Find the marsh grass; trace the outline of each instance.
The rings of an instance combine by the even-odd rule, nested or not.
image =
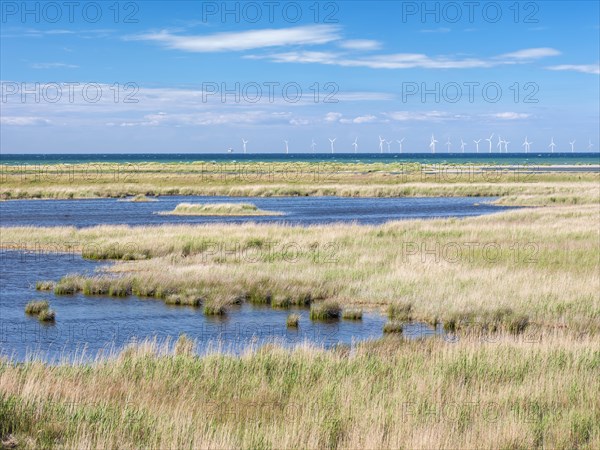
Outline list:
[[[300,316],[297,314],[289,314],[286,320],[286,326],[289,328],[297,328],[299,325]]]
[[[216,353],[195,357],[190,339],[184,336],[166,349],[157,343],[145,342],[128,348],[119,354],[89,362],[68,362],[52,366],[35,361],[21,364],[0,360],[0,437],[14,441],[21,448],[233,448],[323,448],[338,449],[413,448],[518,449],[522,448],[591,449],[600,448],[600,410],[598,403],[600,342],[594,337],[555,331],[543,333],[534,341],[502,332],[493,343],[468,334],[453,344],[436,337],[424,341],[388,338],[351,347],[335,346],[331,351],[305,346],[287,349],[272,344],[238,356]]]
[[[43,291],[50,291],[54,290],[55,283],[52,281],[40,281],[36,282],[36,290]]]
[[[383,330],[384,334],[401,334],[403,331],[403,323],[398,321],[389,321],[384,324]]]
[[[135,196],[124,201],[133,202],[154,202],[159,201],[155,198],[151,198],[144,194],[139,194]]]
[[[323,301],[325,302],[312,303],[310,311],[310,319],[314,321],[323,321],[334,320],[339,319],[341,312],[341,308],[337,302],[329,301]]]
[[[45,309],[41,311],[40,311],[37,317],[40,322],[54,322],[55,320],[55,311],[54,311],[50,309]]]
[[[173,211],[159,213],[165,215],[175,215],[214,216],[256,216],[277,215],[281,215],[281,213],[261,210],[253,204],[249,203],[219,203],[209,204],[211,203],[201,204],[179,203]]]
[[[41,313],[41,312],[49,309],[49,302],[45,300],[40,300],[42,301],[32,301],[28,302],[25,308],[25,313],[31,315],[37,315]]]
[[[387,313],[389,320],[395,320],[401,322],[409,322],[413,320],[413,314],[412,316],[413,308],[413,304],[410,302],[394,302],[389,305]]]
[[[362,309],[354,308],[347,308],[349,309],[344,309],[342,312],[342,318],[345,320],[362,320],[363,314],[363,313]]]
[[[204,305],[203,309],[203,313],[207,316],[221,316],[226,315],[227,311],[226,305],[221,302],[212,300],[214,301],[207,301]]]

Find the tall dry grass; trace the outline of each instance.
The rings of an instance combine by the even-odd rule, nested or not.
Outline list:
[[[340,348],[328,352],[304,346],[290,351],[273,345],[237,357],[220,354],[193,357],[193,343],[181,338],[170,352],[152,342],[131,347],[114,358],[99,360],[92,365],[72,364],[50,366],[37,362],[16,365],[5,361],[0,364],[0,434],[23,448],[297,448],[395,448],[592,449],[600,447],[600,340],[555,331],[527,339],[498,334],[491,342],[472,335],[452,343],[435,338],[414,342],[393,337],[360,345],[352,353]]]

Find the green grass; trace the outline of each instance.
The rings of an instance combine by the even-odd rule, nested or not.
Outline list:
[[[413,320],[413,316],[412,314],[413,308],[413,304],[410,302],[393,302],[388,307],[388,318],[392,320],[403,322],[409,322]]]
[[[25,308],[25,313],[31,315],[39,315],[41,312],[49,309],[49,302],[44,300],[40,301],[34,301],[28,302]]]
[[[330,301],[323,301],[325,302],[314,303],[311,305],[310,314],[310,319],[316,321],[321,321],[334,320],[339,318],[341,313],[341,309],[338,303]]]
[[[227,310],[225,306],[221,304],[213,302],[212,302],[204,304],[203,313],[208,316],[221,316],[226,314]]]

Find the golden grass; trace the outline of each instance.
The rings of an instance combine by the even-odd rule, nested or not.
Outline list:
[[[528,338],[498,335],[492,341],[469,335],[450,343],[436,337],[418,342],[391,336],[378,342],[361,344],[351,353],[339,350],[325,351],[303,346],[290,351],[273,345],[235,357],[217,354],[194,358],[192,342],[182,337],[170,351],[151,342],[128,348],[115,358],[99,360],[90,365],[80,363],[49,366],[36,361],[24,364],[0,363],[0,435],[24,448],[295,448],[368,449],[383,448],[405,448],[594,449],[600,447],[600,340],[556,331]]]
[[[229,163],[217,164],[199,161],[191,164],[170,164],[148,163],[132,165],[119,165],[103,163],[71,166],[65,169],[60,166],[49,166],[43,172],[36,166],[17,167],[0,166],[0,199],[34,198],[89,198],[168,195],[239,196],[261,197],[280,196],[319,196],[334,195],[348,197],[485,196],[508,197],[502,200],[507,204],[539,206],[556,203],[577,204],[598,203],[600,173],[588,173],[536,172],[537,166],[521,166],[517,171],[505,166],[398,163],[377,163],[373,164],[351,163]]]
[[[197,216],[262,216],[281,215],[281,213],[270,211],[261,210],[253,204],[249,203],[205,203],[203,204],[179,203],[173,211],[165,212],[160,213],[166,215]]]
[[[500,308],[510,308],[514,314],[509,321],[525,314],[532,325],[570,328],[595,332],[600,331],[600,273],[598,229],[600,210],[594,204],[517,210],[473,218],[393,222],[378,226],[336,225],[301,227],[257,224],[141,227],[103,226],[80,229],[69,227],[43,228],[28,227],[2,228],[3,247],[58,248],[64,242],[93,259],[107,257],[129,260],[118,262],[110,269],[121,277],[101,277],[89,279],[88,291],[116,295],[134,294],[162,298],[196,289],[210,301],[218,300],[225,305],[237,302],[240,298],[283,306],[321,300],[335,301],[343,308],[352,307],[385,308],[391,304],[411,304],[410,318],[431,323],[461,316],[480,322]],[[85,290],[86,280],[67,278],[55,288],[66,293]]]

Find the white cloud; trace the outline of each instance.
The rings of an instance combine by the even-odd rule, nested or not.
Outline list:
[[[556,71],[573,71],[583,73],[593,74],[600,75],[600,64],[591,64],[587,65],[559,65],[546,67],[546,69]]]
[[[514,120],[530,118],[531,114],[512,112],[500,112],[502,113],[497,113],[492,115],[492,117],[504,120]]]
[[[424,29],[420,30],[420,32],[425,33],[447,33],[451,31],[451,29],[446,27],[439,27],[441,28],[429,29]]]
[[[47,69],[62,68],[66,68],[70,69],[79,68],[79,66],[70,64],[60,63],[33,63],[29,66],[34,69]]]
[[[338,45],[344,49],[360,51],[375,50],[381,48],[381,43],[377,41],[373,40],[361,39],[354,40],[347,40],[339,42]]]
[[[192,52],[213,52],[240,51],[263,48],[292,45],[311,45],[324,44],[341,39],[339,27],[331,25],[311,25],[288,28],[253,30],[237,32],[218,33],[207,35],[191,35],[185,36],[173,34],[165,30],[154,33],[149,33],[127,37],[128,40],[154,41],[162,44],[169,48]]]
[[[15,116],[5,116],[0,118],[0,122],[2,125],[13,126],[21,126],[44,125],[50,125],[51,121],[41,117],[23,116],[19,117]]]
[[[446,112],[436,111],[417,112],[411,111],[397,111],[385,113],[386,116],[395,121],[430,121],[437,122],[449,120],[465,119],[467,116],[456,114],[451,114]]]
[[[341,123],[350,124],[356,124],[373,123],[377,121],[377,117],[373,115],[363,115],[365,116],[360,116],[356,117],[353,119],[341,119],[340,121]]]
[[[340,113],[331,112],[327,113],[324,120],[327,122],[335,122],[339,120],[343,115]]]
[[[341,53],[317,51],[294,51],[282,53],[276,53],[265,55],[252,55],[247,57],[254,59],[267,59],[273,62],[284,63],[314,63],[347,67],[366,67],[376,69],[412,69],[416,68],[429,69],[454,69],[487,68],[508,64],[525,63],[543,57],[559,54],[557,50],[546,48],[520,50],[515,52],[486,59],[478,58],[458,58],[450,56],[429,56],[425,54],[402,53],[396,54],[384,54],[359,57],[349,57]]]
[[[501,55],[497,57],[498,59],[507,60],[505,59],[512,60],[510,59],[519,60],[533,60],[548,57],[557,56],[561,54],[558,50],[550,48],[531,48],[529,49],[525,49],[514,52]]]

